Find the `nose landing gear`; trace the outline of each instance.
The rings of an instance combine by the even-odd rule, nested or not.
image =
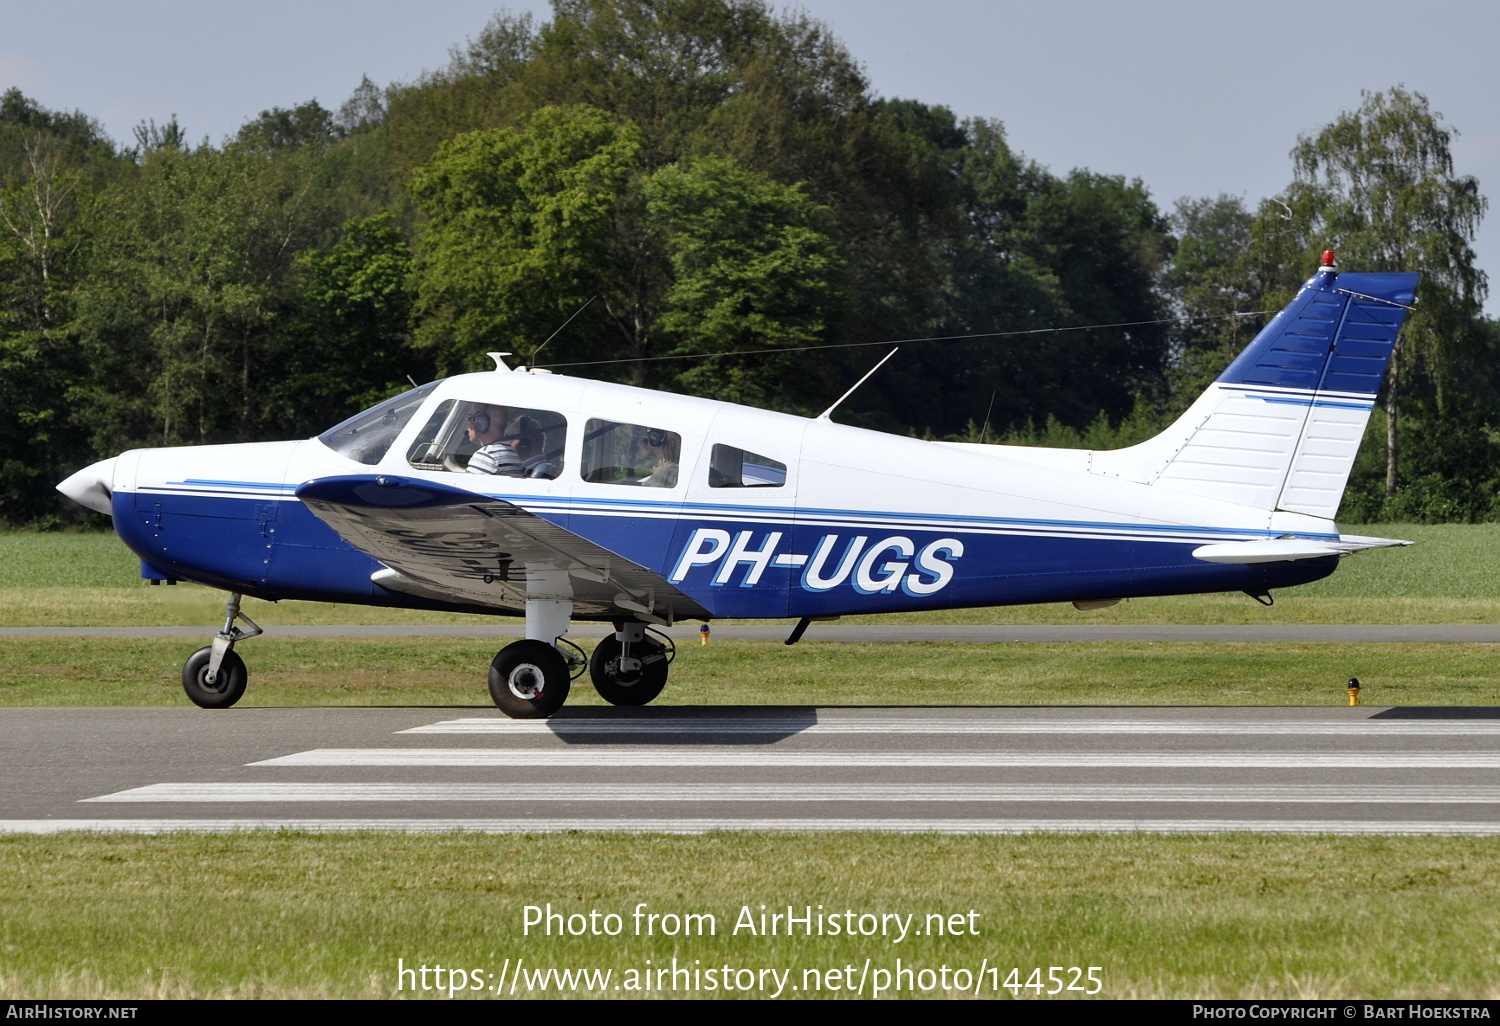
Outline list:
[[[204,708],[229,708],[243,696],[247,681],[247,670],[242,658],[233,650],[236,643],[262,634],[263,630],[240,610],[241,594],[232,592],[226,604],[226,619],[223,627],[210,646],[197,650],[183,665],[182,680],[185,693],[197,705]],[[243,621],[249,630],[242,630],[235,621]]]

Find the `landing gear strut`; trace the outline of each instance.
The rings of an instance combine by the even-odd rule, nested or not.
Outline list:
[[[547,718],[559,710],[566,701],[574,672],[582,670],[582,656],[563,652],[558,644],[577,649],[562,638],[569,628],[572,608],[566,572],[529,571],[529,580],[532,590],[526,601],[526,639],[506,646],[494,657],[488,679],[490,694],[497,707],[509,717],[521,719]]]
[[[646,636],[646,625],[639,622],[617,622],[615,634],[605,637],[596,647],[589,666],[592,681],[598,694],[613,705],[638,706],[647,704],[659,695],[667,682],[669,664],[675,652],[655,638]]]
[[[567,571],[528,570],[528,593],[525,606],[526,640],[510,643],[495,656],[489,674],[489,691],[497,707],[511,718],[546,718],[558,711],[567,699],[572,680],[584,671],[583,651],[564,637],[570,625],[572,610],[571,591]],[[595,690],[612,705],[643,706],[657,697],[665,686],[675,647],[667,635],[647,636],[647,625],[639,621],[616,621],[614,634],[601,640],[587,664]]]
[[[182,673],[183,687],[188,697],[197,705],[204,708],[227,708],[235,704],[243,694],[247,681],[247,670],[241,657],[233,650],[236,643],[262,634],[263,630],[240,610],[241,594],[232,592],[226,604],[225,624],[210,646],[197,650],[185,663]],[[249,630],[242,630],[235,621],[242,621]]]

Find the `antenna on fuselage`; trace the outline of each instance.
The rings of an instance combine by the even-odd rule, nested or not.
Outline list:
[[[581,306],[540,345],[533,352],[531,356],[531,365],[535,368],[537,354],[570,323],[590,305],[599,296],[595,294]]]
[[[980,440],[980,444],[984,444],[986,440],[988,427],[993,409],[994,400],[998,390],[994,389],[992,394],[983,424]]]
[[[899,347],[894,348],[837,400],[828,408],[815,419],[822,421],[830,421],[832,412],[899,351]]]

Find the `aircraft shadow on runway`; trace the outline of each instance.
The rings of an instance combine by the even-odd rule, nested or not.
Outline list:
[[[728,706],[644,708],[572,708],[545,721],[547,728],[559,739],[570,745],[749,745],[769,745],[794,736],[818,724],[818,707],[760,706]]]
[[[1369,719],[1410,720],[1435,720],[1450,719],[1454,720],[1493,719],[1500,719],[1500,707],[1430,707],[1414,706],[1392,708],[1372,715]]]

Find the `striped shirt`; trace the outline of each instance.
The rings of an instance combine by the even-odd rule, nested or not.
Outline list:
[[[467,467],[467,472],[473,474],[487,474],[517,477],[524,477],[525,469],[519,456],[510,445],[500,442],[496,442],[481,447],[470,457]]]

